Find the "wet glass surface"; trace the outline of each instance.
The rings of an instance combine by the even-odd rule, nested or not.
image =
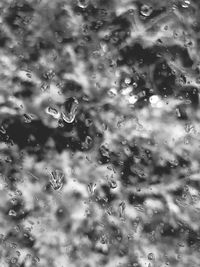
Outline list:
[[[196,0],[132,0],[18,0],[0,0],[0,7],[0,267],[103,267],[198,267],[200,258],[200,186],[199,182],[200,156],[200,124],[199,97],[200,75],[200,18],[200,2]]]

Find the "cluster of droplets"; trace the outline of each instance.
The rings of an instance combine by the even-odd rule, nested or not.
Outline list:
[[[182,4],[183,9],[184,8],[188,8],[189,7],[191,3],[190,4],[190,0],[184,0]]]
[[[73,123],[75,119],[78,109],[79,102],[78,101],[75,97],[71,97],[67,99],[66,100],[61,107],[60,112],[57,108],[50,106],[49,105],[46,109],[46,113],[50,115],[55,119],[63,121],[66,123]]]

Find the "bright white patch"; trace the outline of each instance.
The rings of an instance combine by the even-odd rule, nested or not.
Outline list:
[[[149,100],[152,107],[159,108],[163,107],[162,106],[162,102],[159,96],[155,95],[151,96]]]
[[[124,95],[128,95],[132,92],[132,88],[130,85],[129,87],[122,89],[121,94]]]
[[[137,102],[138,98],[138,96],[134,95],[132,96],[130,96],[128,100],[130,104],[135,104]]]

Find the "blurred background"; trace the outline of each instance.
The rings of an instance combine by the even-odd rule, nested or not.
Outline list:
[[[199,97],[200,75],[200,2],[196,0],[68,0],[18,0],[1,0],[0,5],[0,267],[7,267],[137,267],[198,267],[200,258],[200,176],[200,124]]]

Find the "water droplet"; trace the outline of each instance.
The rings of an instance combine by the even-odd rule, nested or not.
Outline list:
[[[67,123],[72,123],[74,120],[77,113],[78,105],[79,103],[77,99],[73,97],[69,97],[71,98],[68,98],[65,102],[62,107],[62,111],[61,113],[63,120]]]
[[[58,122],[58,127],[63,128],[65,126],[62,119],[59,119]]]
[[[89,96],[85,95],[82,97],[82,99],[83,101],[88,102],[90,100]]]
[[[83,144],[83,148],[87,149],[90,148],[90,147],[92,143],[92,138],[90,136],[86,136],[85,142]]]
[[[190,1],[189,0],[185,0],[182,4],[183,9],[184,8],[188,8],[190,4]]]
[[[26,73],[26,75],[28,78],[32,78],[32,77],[31,73]]]
[[[194,126],[191,124],[186,124],[185,127],[185,131],[188,133],[192,132],[194,130]]]
[[[89,0],[78,0],[77,3],[77,5],[81,8],[87,8],[88,4],[89,4]]]
[[[46,113],[52,116],[56,119],[57,119],[61,116],[60,115],[57,109],[49,106],[49,107],[46,108]]]
[[[181,117],[180,109],[178,108],[176,108],[176,113],[177,117]]]
[[[0,131],[3,135],[4,133],[5,135],[6,131],[3,125],[0,127]]]
[[[134,81],[132,85],[133,89],[136,89],[138,86],[139,85],[135,82]]]
[[[9,212],[9,216],[13,216],[13,217],[17,216],[16,212],[14,210],[10,210]]]
[[[119,215],[120,219],[124,219],[125,217],[125,209],[126,205],[124,201],[122,201],[121,203],[120,201],[119,208]]]
[[[93,121],[90,119],[86,119],[85,121],[85,125],[88,127],[90,127],[92,125]]]
[[[17,224],[15,227],[14,225],[14,229],[16,232],[20,232],[20,228]]]
[[[134,9],[129,9],[128,12],[128,14],[133,15],[134,15],[135,11]]]
[[[31,123],[34,117],[34,115],[30,114],[24,114],[24,122],[27,123]]]
[[[18,259],[16,257],[12,257],[11,260],[12,265],[13,264],[17,263]]]
[[[117,188],[117,182],[113,179],[109,181],[110,188],[113,189]]]
[[[95,183],[89,183],[88,186],[88,190],[91,195],[93,195],[95,193],[96,185]]]
[[[125,121],[125,117],[123,116],[121,116],[118,121],[117,123],[117,127],[120,128],[122,127]]]
[[[130,77],[126,77],[124,81],[124,82],[126,85],[130,85],[131,83],[131,78]]]
[[[70,114],[66,115],[63,111],[61,114],[62,114],[62,117],[64,121],[68,123],[72,123],[74,120],[75,116],[73,116]]]
[[[50,182],[52,186],[52,187],[54,190],[58,190],[62,189],[63,185],[64,175],[61,171],[57,170],[55,170],[51,172],[50,175]]]
[[[155,258],[153,253],[149,253],[148,256],[148,260],[154,260]]]
[[[99,149],[100,149],[100,152],[102,156],[109,158],[110,157],[109,152],[108,146],[105,144],[103,145],[101,145]]]
[[[54,78],[55,74],[56,73],[52,70],[48,70],[50,71],[45,72],[43,76],[46,80],[52,80]]]
[[[111,97],[115,97],[117,94],[117,89],[116,88],[112,88],[108,91],[108,95]]]
[[[42,83],[40,89],[44,92],[48,90],[49,90],[50,86],[49,84],[45,82],[46,83]]]
[[[149,17],[153,11],[153,8],[151,6],[144,4],[143,6],[142,4],[140,11],[141,15],[146,16],[144,17]]]

